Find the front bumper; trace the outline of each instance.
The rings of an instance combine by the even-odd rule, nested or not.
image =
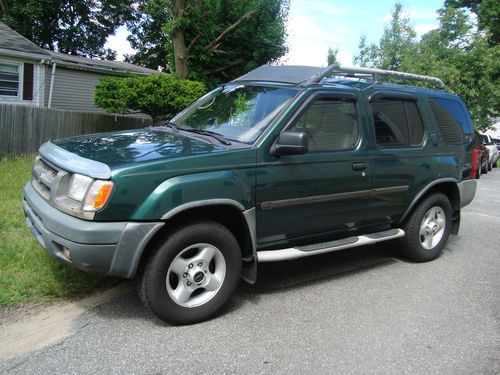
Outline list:
[[[142,254],[148,242],[164,224],[163,222],[95,222],[79,219],[64,213],[51,206],[34,190],[29,182],[24,189],[23,208],[27,224],[34,236],[49,255],[64,263],[89,272],[96,272],[128,278],[133,277],[137,269]],[[67,259],[64,255],[64,248],[69,249],[71,260]]]

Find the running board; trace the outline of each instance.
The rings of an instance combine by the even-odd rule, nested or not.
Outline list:
[[[339,240],[316,244],[276,250],[257,251],[257,256],[258,262],[269,262],[287,260],[293,259],[346,249],[349,248],[373,244],[384,241],[390,240],[404,236],[405,232],[401,229],[392,229],[386,231],[378,232],[365,235],[355,236]]]

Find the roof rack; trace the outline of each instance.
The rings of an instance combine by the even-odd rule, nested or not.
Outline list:
[[[337,64],[330,65],[322,71],[314,75],[302,83],[305,86],[319,83],[324,78],[331,76],[344,76],[350,78],[357,78],[370,80],[374,82],[378,82],[380,76],[390,77],[402,79],[425,81],[435,84],[438,88],[442,89],[446,86],[441,79],[434,77],[427,76],[395,71],[360,67],[359,68],[353,67],[343,67]]]

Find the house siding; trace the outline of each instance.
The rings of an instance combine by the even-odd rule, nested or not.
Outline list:
[[[98,83],[100,78],[106,76],[98,73],[74,70],[56,66],[55,78],[52,97],[52,108],[56,109],[60,109],[95,112],[104,112],[94,106],[94,96],[95,88]],[[46,71],[46,97],[46,105],[48,105],[49,94],[50,90],[51,68]]]

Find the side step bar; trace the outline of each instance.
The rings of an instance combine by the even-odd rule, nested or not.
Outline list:
[[[304,246],[299,246],[291,248],[281,249],[275,250],[257,251],[257,256],[258,262],[267,262],[287,260],[293,259],[346,249],[349,248],[373,244],[384,241],[390,240],[404,236],[405,232],[401,229],[393,229],[385,231],[378,232],[339,240]]]

